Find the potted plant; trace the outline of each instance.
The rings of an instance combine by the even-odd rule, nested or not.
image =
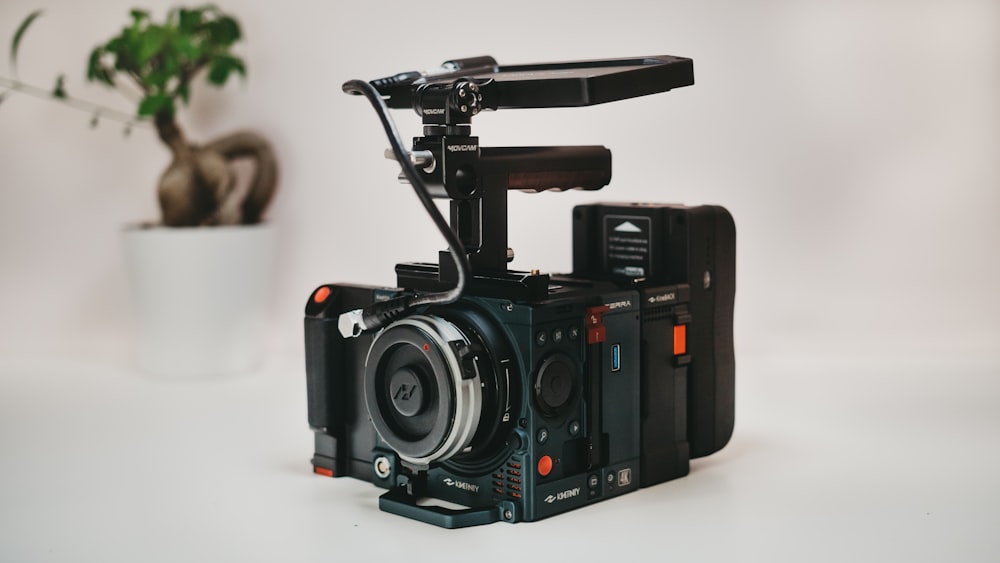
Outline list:
[[[176,120],[178,109],[189,102],[194,81],[205,79],[212,85],[222,87],[234,75],[246,76],[245,63],[230,50],[242,35],[237,19],[210,5],[196,8],[173,8],[159,24],[144,10],[131,10],[131,22],[112,38],[92,50],[86,66],[87,79],[113,88],[137,90],[140,94],[134,114],[128,115],[68,96],[60,76],[51,94],[23,82],[17,77],[16,56],[22,37],[40,12],[29,15],[18,28],[11,44],[12,79],[0,79],[0,85],[8,88],[1,96],[19,93],[43,95],[93,113],[92,124],[103,118],[125,121],[127,133],[135,123],[150,123],[171,154],[171,161],[158,180],[156,194],[161,213],[160,221],[129,225],[123,232],[127,270],[132,292],[139,366],[145,371],[163,374],[210,375],[250,370],[262,357],[275,239],[273,227],[262,221],[277,185],[277,162],[270,144],[257,133],[242,131],[199,144],[191,143]],[[255,163],[250,181],[239,181],[234,162],[245,158]]]

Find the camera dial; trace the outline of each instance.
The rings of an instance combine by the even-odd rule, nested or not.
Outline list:
[[[543,414],[548,417],[557,417],[565,414],[577,387],[574,374],[579,372],[575,362],[568,355],[561,353],[556,353],[544,360],[538,370],[534,385],[536,403]]]

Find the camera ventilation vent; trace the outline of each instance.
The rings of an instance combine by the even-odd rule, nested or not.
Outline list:
[[[649,322],[669,318],[673,316],[673,311],[671,306],[661,306],[657,307],[647,307],[642,310],[641,317],[642,322]]]

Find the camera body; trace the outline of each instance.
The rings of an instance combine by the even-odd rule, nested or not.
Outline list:
[[[391,490],[426,469],[422,495],[473,508],[469,511],[449,511],[383,498],[383,508],[451,527],[479,520],[532,521],[688,474],[690,458],[711,454],[725,445],[733,429],[733,381],[732,314],[735,272],[735,230],[731,216],[721,206],[581,205],[574,210],[574,275],[548,277],[542,300],[527,300],[502,296],[503,284],[483,282],[456,304],[423,310],[376,333],[346,340],[336,329],[341,313],[398,296],[404,289],[325,284],[314,292],[307,303],[305,325],[310,427],[315,431],[314,470],[332,476],[351,476]],[[635,274],[650,275],[637,284]]]
[[[348,399],[341,412],[326,411],[328,420],[310,419],[316,431],[315,468],[366,480],[390,490],[413,475],[412,468],[428,469],[421,495],[501,515],[508,522],[536,520],[638,488],[640,463],[639,294],[596,284],[581,284],[542,303],[524,304],[500,298],[468,297],[442,311],[429,310],[394,323],[377,335],[340,343],[339,354],[331,354],[331,346],[308,347],[311,401],[327,385],[327,406],[332,396],[341,395]],[[378,299],[392,290],[326,285],[332,290],[329,306],[336,312],[352,300]],[[307,342],[336,341],[340,334],[322,315],[307,317]],[[590,329],[586,325],[587,315],[613,305]],[[617,371],[612,364],[612,345],[617,348]],[[603,341],[591,333],[604,330]]]
[[[601,189],[610,179],[610,151],[602,147],[539,147],[485,148],[470,134],[468,120],[482,109],[587,105],[664,91],[693,83],[690,58],[664,57],[500,67],[489,57],[448,62],[438,73],[404,73],[371,82],[390,107],[413,107],[425,120],[424,136],[414,139],[410,155],[394,143],[395,156],[413,186],[451,201],[449,251],[439,253],[439,263],[397,263],[397,288],[328,283],[312,291],[305,308],[305,340],[309,423],[316,440],[312,465],[316,474],[363,479],[387,490],[378,501],[383,510],[449,528],[500,522],[534,521],[688,474],[690,459],[715,453],[727,443],[733,430],[734,380],[732,325],[735,288],[735,226],[724,207],[628,203],[580,205],[573,210],[573,273],[558,275],[508,270],[506,199],[508,190]],[[449,502],[459,509],[424,503],[426,499]]]

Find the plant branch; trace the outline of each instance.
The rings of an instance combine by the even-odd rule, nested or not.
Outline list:
[[[137,87],[142,91],[144,95],[149,95],[150,90],[137,71],[133,69],[129,68],[127,71],[127,75],[132,79]]]
[[[119,93],[125,98],[131,102],[135,104],[139,104],[145,93],[138,91],[131,91],[121,87],[120,88],[117,82],[112,88]]]
[[[95,103],[67,96],[62,98],[53,96],[51,91],[16,80],[0,76],[0,86],[8,88],[8,92],[17,92],[61,103],[75,109],[83,111],[130,125],[138,125],[147,127],[151,125],[147,119],[141,119],[132,114],[124,112]]]
[[[204,68],[208,64],[209,60],[207,57],[202,57],[197,61],[190,65],[186,65],[180,72],[180,78],[179,83],[185,85],[190,84],[195,75]]]

